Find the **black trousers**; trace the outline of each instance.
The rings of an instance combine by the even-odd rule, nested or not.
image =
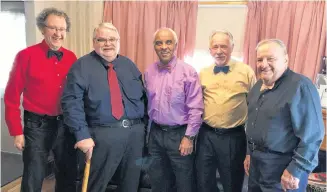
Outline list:
[[[136,124],[128,128],[118,127],[93,127],[89,128],[91,136],[95,143],[91,161],[90,173],[87,192],[105,192],[106,189],[109,182],[115,173],[118,174],[119,180],[118,178],[119,184],[117,192],[137,192],[139,183],[142,164],[143,161],[142,156],[144,146],[145,130],[145,125],[142,123]],[[73,148],[76,142],[74,135],[69,135],[67,139],[69,148],[67,151],[67,160],[71,166],[70,171],[76,175],[76,179],[75,182],[70,183],[70,192],[80,192],[82,184],[85,165],[85,154],[79,150],[74,150]]]
[[[67,176],[66,172],[65,163],[63,159],[64,145],[64,129],[62,119],[60,116],[58,118],[54,117],[42,116],[24,110],[24,127],[25,147],[22,153],[23,155],[23,159],[24,167],[22,179],[21,190],[23,192],[41,192],[42,186],[43,181],[46,173],[47,164],[50,151],[52,150],[54,156],[55,168],[56,185],[55,190],[57,192],[64,192],[66,187]]]
[[[152,188],[152,192],[173,192],[177,190],[177,192],[191,192],[195,189],[194,182],[194,154],[183,156],[180,155],[179,146],[184,135],[185,136],[186,126],[172,130],[165,131],[159,128],[152,122],[149,139],[149,144],[148,144],[151,163],[149,169],[149,174]]]
[[[199,132],[197,143],[196,162],[197,188],[199,192],[215,192],[220,190],[217,187],[216,172],[218,167],[218,169],[221,181],[223,186],[224,192],[241,192],[244,178],[244,168],[243,164],[246,153],[246,138],[243,126],[235,128],[231,128],[235,131],[227,132],[215,132],[205,124],[203,124]]]
[[[292,155],[282,155],[262,152],[255,149],[250,155],[251,156],[250,163],[249,175],[248,186],[248,192],[283,192],[281,184],[281,177],[284,171],[292,160]],[[303,173],[300,178],[299,189],[295,190],[287,190],[294,192],[305,192],[308,181],[308,173]]]

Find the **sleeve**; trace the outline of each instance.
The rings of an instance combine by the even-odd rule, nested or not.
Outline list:
[[[297,147],[294,151],[294,155],[287,169],[294,177],[300,178],[301,174],[305,171],[310,172],[317,166],[318,160],[318,153],[324,134],[324,126],[322,116],[320,100],[318,93],[316,89],[313,84],[304,84],[298,88],[297,92],[294,97],[290,106],[291,118],[293,129],[295,135],[299,140]]]
[[[84,93],[86,90],[86,82],[83,77],[82,70],[82,66],[79,60],[72,66],[67,76],[67,82],[62,95],[61,102],[63,113],[64,122],[69,128],[71,132],[75,135],[77,142],[84,139],[91,138],[86,121],[85,117],[84,104]]]
[[[200,82],[199,77],[195,70],[192,70],[189,75],[187,83],[185,88],[186,94],[186,101],[185,99],[187,110],[188,108],[188,123],[185,135],[191,136],[195,136],[198,132],[202,123],[202,115],[204,110],[203,97],[202,90]]]
[[[248,142],[246,143],[247,144],[247,148],[246,149],[248,150],[246,151],[246,155],[250,155],[250,147],[249,147],[249,143]],[[247,140],[248,141],[248,140]]]
[[[26,81],[26,71],[28,66],[29,58],[27,51],[22,51],[17,54],[12,67],[6,87],[4,95],[5,111],[5,120],[9,130],[10,136],[14,136],[23,134],[21,120],[21,111],[20,107],[21,99],[21,95],[24,89]]]
[[[147,112],[147,108],[148,102],[147,95],[143,79],[142,80],[142,75],[140,75],[140,78],[139,76],[141,83],[142,81],[142,87],[143,89],[142,94],[143,92],[141,100],[142,99],[144,103],[144,117],[143,119],[146,126],[147,127],[149,119],[148,113]]]
[[[256,82],[256,80],[257,82],[256,77],[254,72],[251,67],[249,70],[248,76],[249,80],[249,86],[248,91],[250,91],[252,89]]]

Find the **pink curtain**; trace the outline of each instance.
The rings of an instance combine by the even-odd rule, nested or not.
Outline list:
[[[290,60],[289,67],[296,72],[303,74],[310,78],[312,80],[314,80],[317,73],[321,68],[321,61],[322,57],[325,53],[326,47],[326,32],[325,1],[248,1],[248,12],[246,24],[244,46],[244,61],[250,65],[254,70],[256,63],[256,55],[255,48],[257,43],[261,40],[268,38],[277,38],[282,40],[287,46]]]
[[[178,43],[177,56],[181,59],[188,55],[192,56],[195,45],[196,29],[198,2],[196,1],[105,1],[104,6],[104,15],[103,20],[107,22],[111,22],[118,28],[121,38],[121,54],[126,56],[133,60],[137,65],[141,72],[144,72],[148,65],[158,60],[153,47],[153,35],[158,28],[163,27],[168,27],[173,29],[177,34],[179,41]]]

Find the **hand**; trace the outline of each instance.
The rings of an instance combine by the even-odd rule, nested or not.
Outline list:
[[[86,158],[89,159],[91,159],[93,150],[93,148],[95,145],[95,144],[92,138],[87,138],[89,139],[85,139],[77,142],[74,147],[75,149],[77,148],[84,152],[86,154]]]
[[[179,147],[180,153],[183,157],[184,156],[191,154],[193,151],[193,141],[192,141],[189,139],[185,137],[184,136],[181,142]]]
[[[299,188],[299,179],[291,175],[288,171],[288,170],[285,169],[281,178],[281,184],[284,191],[297,189]]]
[[[25,142],[24,135],[16,135],[18,136],[14,136],[14,146],[20,151],[22,151],[23,150],[25,146]]]
[[[246,157],[244,161],[244,168],[247,175],[248,177],[249,175],[250,161],[250,155],[246,155]]]

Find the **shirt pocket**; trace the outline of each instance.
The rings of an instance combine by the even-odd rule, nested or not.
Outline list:
[[[47,63],[41,63],[40,65],[40,61],[32,60],[31,59],[28,70],[28,75],[30,80],[39,82],[41,83],[45,81],[45,78],[49,76],[49,74],[53,74],[51,73],[49,73],[49,71],[47,67],[47,65],[51,65]]]
[[[137,78],[132,78],[130,79],[126,79],[124,83],[123,81],[123,90],[127,98],[131,99],[132,100],[140,100],[143,95],[143,88],[141,80]]]
[[[173,86],[169,87],[170,90],[165,91],[169,93],[166,94],[170,95],[170,99],[171,104],[184,104],[185,102],[185,94],[184,85],[183,81],[177,81]]]

